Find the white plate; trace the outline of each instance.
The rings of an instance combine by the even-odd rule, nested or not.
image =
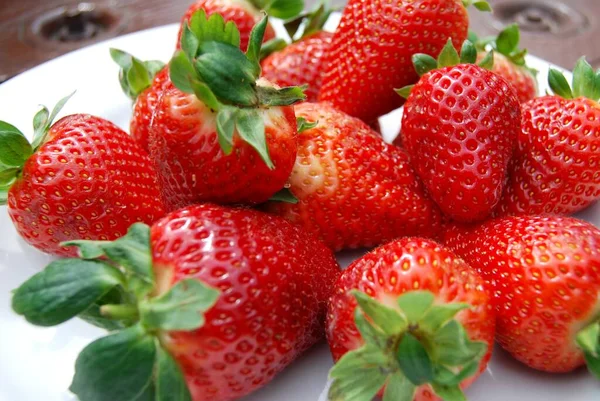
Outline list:
[[[0,401],[72,401],[76,398],[68,391],[76,356],[83,347],[104,332],[81,321],[75,320],[54,328],[38,328],[30,325],[13,313],[10,307],[11,291],[49,262],[51,258],[36,251],[19,239],[4,208],[0,208]],[[128,35],[83,49],[48,62],[0,85],[0,120],[8,121],[26,132],[30,132],[32,118],[40,103],[52,107],[58,99],[77,89],[77,93],[64,109],[63,114],[84,112],[104,117],[127,129],[131,108],[130,102],[122,93],[116,78],[118,70],[109,57],[108,47],[116,47],[130,52],[140,58],[167,60],[172,53],[177,30],[176,24]],[[488,370],[467,393],[470,401],[530,401],[532,397],[546,401],[597,401],[600,393],[600,383],[594,380],[584,369],[572,374],[557,376],[528,370],[512,360],[503,352],[497,351]],[[327,383],[327,373],[331,365],[331,359],[326,344],[321,344],[310,351],[262,390],[244,399],[244,401],[316,401],[321,399]],[[398,112],[384,118],[384,130],[387,140],[396,133],[399,123]],[[580,216],[600,226],[600,205],[596,204]],[[540,71],[540,82],[545,81],[549,64],[531,56],[531,65]],[[358,254],[345,254],[339,258],[344,267]]]

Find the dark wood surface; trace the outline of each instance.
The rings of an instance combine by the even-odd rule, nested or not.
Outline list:
[[[193,0],[91,0],[87,3],[70,0],[0,0],[0,82],[39,63],[84,46],[122,34],[178,21],[185,10]],[[485,35],[496,33],[506,24],[516,19],[524,28],[522,41],[532,53],[568,68],[583,54],[594,64],[600,68],[600,45],[596,42],[600,35],[600,0],[490,0],[496,11],[492,16],[476,12],[472,13],[472,26],[478,32]],[[78,9],[90,12],[83,14],[97,19],[109,28],[95,32],[88,29],[87,34],[93,38],[74,41],[56,40],[65,31],[56,30],[56,24],[51,22],[55,18]],[[73,25],[81,22],[77,16],[66,17]],[[44,38],[44,32],[54,34],[55,40]],[[334,4],[343,5],[343,0],[333,0]],[[310,7],[319,0],[307,0]]]

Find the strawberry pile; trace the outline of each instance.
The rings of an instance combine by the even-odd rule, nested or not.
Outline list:
[[[304,13],[302,0],[197,0],[183,17],[174,54],[169,63],[140,60],[116,48],[109,52],[119,66],[121,89],[134,101],[129,135],[107,120],[81,113],[54,121],[68,97],[50,111],[44,107],[34,117],[32,141],[10,123],[0,122],[0,197],[21,237],[37,250],[60,257],[14,291],[12,309],[36,326],[53,326],[77,317],[110,332],[86,347],[78,357],[70,390],[82,401],[233,401],[260,389],[310,347],[326,337],[336,364],[330,373],[329,401],[397,401],[466,400],[463,392],[487,368],[495,341],[524,365],[545,372],[569,372],[584,365],[600,379],[600,229],[570,216],[600,199],[600,75],[582,58],[574,69],[572,86],[558,70],[550,70],[549,85],[554,94],[538,97],[535,73],[527,66],[516,25],[509,26],[496,38],[480,38],[468,33],[468,7],[491,11],[485,0],[349,0],[336,33],[322,30],[332,11],[324,1],[316,10]],[[379,117],[404,104],[401,133],[391,145],[374,128]],[[358,248],[376,248],[342,271],[333,252]],[[289,38],[276,38],[267,14],[284,20]]]

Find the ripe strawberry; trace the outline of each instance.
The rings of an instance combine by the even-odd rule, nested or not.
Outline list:
[[[296,153],[297,124],[292,104],[305,99],[300,87],[275,88],[258,78],[261,70],[258,59],[263,35],[267,22],[266,16],[253,32],[248,52],[244,54],[238,49],[239,35],[233,23],[224,24],[221,15],[215,14],[207,19],[201,10],[197,20],[197,28],[193,25],[187,27],[182,38],[183,50],[176,53],[170,64],[170,76],[174,86],[163,91],[152,119],[149,149],[160,173],[165,198],[170,210],[198,202],[237,203],[254,204],[264,202],[283,187],[292,169]]]
[[[148,151],[149,145],[148,141],[149,135],[148,131],[154,111],[158,102],[160,94],[167,88],[172,86],[169,76],[169,69],[164,67],[164,63],[157,61],[142,61],[134,57],[127,53],[117,49],[110,49],[111,56],[116,63],[121,67],[119,77],[123,92],[134,101],[132,118],[130,122],[130,134],[144,150]]]
[[[518,360],[533,368],[550,372],[568,372],[584,364],[584,358],[588,359],[588,366],[600,379],[600,271],[600,230],[588,223],[571,218],[554,216],[518,216],[492,220],[475,227],[450,229],[446,235],[446,244],[477,269],[493,289],[497,308],[497,341]]]
[[[305,91],[308,101],[316,103],[321,86],[323,71],[322,60],[331,43],[333,34],[322,30],[332,11],[323,3],[314,11],[303,16],[285,25],[289,27],[292,40],[296,35],[295,29],[302,23],[306,26],[300,38],[287,45],[283,42],[278,42],[285,47],[266,56],[261,63],[263,72],[262,76],[275,84],[282,86],[291,86],[305,83],[309,87]]]
[[[307,121],[316,122],[316,126],[307,129],[300,133],[296,163],[289,180],[289,190],[298,200],[298,204],[284,203],[270,203],[267,207],[272,212],[278,214],[316,234],[333,250],[376,246],[401,236],[412,235],[435,236],[440,228],[441,217],[438,208],[426,195],[409,164],[408,157],[403,151],[384,142],[381,137],[360,120],[350,117],[326,104],[304,103],[296,106],[296,115]]]
[[[424,53],[434,56],[440,52],[447,40],[451,38],[457,48],[467,39],[469,20],[466,6],[472,1],[450,0],[416,0],[412,1],[396,0],[350,0],[344,11],[340,24],[332,40],[332,44],[324,59],[325,67],[322,87],[319,100],[332,103],[335,107],[346,113],[359,118],[366,122],[370,122],[402,105],[403,101],[394,94],[393,88],[399,88],[416,82],[418,78],[411,63],[411,56],[417,53]],[[477,8],[489,10],[489,5],[484,1],[475,1]]]
[[[58,324],[84,312],[84,317],[90,320],[89,306],[96,304],[95,322],[118,324],[123,328],[92,343],[79,356],[71,389],[82,401],[134,399],[144,391],[157,392],[156,397],[144,398],[201,401],[228,401],[240,398],[263,386],[304,351],[323,337],[327,299],[339,274],[339,268],[331,251],[308,234],[279,218],[248,209],[232,209],[206,204],[180,210],[157,222],[151,229],[144,225],[134,225],[127,236],[111,243],[76,242],[86,260],[74,259],[57,261],[22,285],[13,296],[13,309],[33,323],[46,326]],[[109,291],[124,295],[109,304],[103,294]],[[64,286],[64,276],[71,278],[72,286]]]
[[[74,251],[59,245],[64,241],[79,239],[112,240],[122,236],[131,224],[137,222],[151,223],[164,214],[156,173],[148,156],[126,133],[111,123],[98,117],[82,114],[67,116],[52,125],[52,121],[66,100],[62,100],[50,115],[45,107],[34,118],[35,136],[31,145],[16,127],[0,121],[0,135],[2,139],[0,147],[0,204],[7,204],[9,214],[18,233],[30,244],[41,251],[55,255],[65,256],[74,255]]]
[[[508,184],[497,212],[498,215],[531,214],[570,214],[582,210],[600,198],[600,125],[600,107],[598,103],[600,96],[600,85],[594,84],[594,80],[600,83],[600,73],[595,74],[590,65],[582,58],[574,69],[573,91],[560,72],[553,69],[550,73],[550,86],[557,95],[541,97],[522,105],[522,121],[514,158],[511,164]]]
[[[327,323],[327,338],[336,363],[330,374],[334,381],[329,393],[332,400],[370,401],[378,392],[386,400],[411,400],[420,401],[465,399],[460,389],[469,386],[486,367],[492,352],[495,330],[495,319],[491,296],[486,290],[482,278],[460,258],[433,241],[417,238],[402,238],[379,248],[351,264],[339,279],[329,303]]]
[[[515,90],[520,102],[524,103],[535,98],[538,94],[538,90],[536,76],[537,72],[527,66],[525,58],[527,50],[519,48],[520,34],[518,25],[512,24],[499,33],[498,38],[487,38],[483,40],[478,40],[476,36],[470,34],[470,40],[476,44],[478,48],[478,62],[484,60],[488,53],[487,47],[490,47],[494,52],[494,63],[491,71],[501,76],[509,82]]]
[[[401,131],[402,145],[410,155],[412,163],[432,197],[448,217],[457,221],[470,222],[482,220],[489,216],[500,200],[506,181],[508,167],[519,130],[520,112],[519,102],[514,91],[503,78],[479,66],[467,63],[475,61],[475,48],[467,41],[463,47],[461,60],[449,40],[436,63],[432,57],[424,55],[415,55],[415,67],[421,73],[425,72],[419,81],[412,89],[405,105]],[[439,62],[439,69],[433,69]]]
[[[182,19],[178,36],[177,44],[177,48],[180,49],[181,39],[184,28],[191,20],[194,14],[203,9],[207,16],[220,13],[226,22],[233,22],[237,27],[240,32],[240,47],[243,51],[247,48],[252,29],[262,18],[260,10],[265,2],[260,0],[198,0],[188,8]],[[266,28],[264,40],[270,40],[275,38],[275,32],[270,23]],[[288,18],[292,17],[302,11],[302,6]],[[275,16],[271,11],[270,15]]]

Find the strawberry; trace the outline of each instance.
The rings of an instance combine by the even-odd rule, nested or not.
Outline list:
[[[148,141],[149,135],[148,129],[150,125],[152,117],[162,91],[172,86],[169,76],[169,71],[162,62],[154,60],[150,61],[142,61],[121,50],[111,48],[110,51],[112,59],[121,67],[119,74],[119,79],[123,92],[134,101],[133,110],[133,115],[130,124],[130,134],[144,150],[148,151],[149,145]]]
[[[497,311],[497,341],[518,360],[535,369],[550,372],[569,372],[584,364],[587,359],[589,369],[600,378],[600,245],[600,230],[588,223],[567,217],[551,216],[514,216],[492,220],[471,228],[456,227],[448,230],[445,243],[478,270],[494,291]]]
[[[123,235],[131,224],[137,222],[151,223],[165,214],[157,181],[157,175],[147,154],[123,131],[113,124],[101,118],[83,114],[70,115],[53,124],[52,121],[66,101],[65,97],[50,114],[45,107],[34,118],[35,135],[32,145],[16,127],[0,121],[0,204],[7,204],[9,214],[19,235],[37,249],[50,254],[64,256],[75,255],[74,251],[59,244],[64,241],[78,239],[113,240]]]
[[[305,121],[314,123],[299,134],[298,156],[289,181],[288,189],[298,200],[297,204],[276,202],[271,203],[266,207],[272,212],[278,214],[316,234],[333,250],[376,246],[401,236],[412,235],[435,236],[439,230],[441,218],[439,210],[426,195],[409,164],[408,156],[400,149],[385,143],[379,134],[373,131],[363,122],[347,115],[327,104],[304,103],[296,106],[296,115]]]
[[[151,227],[135,224],[126,236],[114,242],[77,241],[69,245],[78,245],[84,258],[55,261],[16,290],[12,301],[13,309],[34,324],[45,326],[56,325],[78,315],[103,327],[118,329],[84,348],[76,363],[74,380],[70,388],[81,401],[138,399],[145,392],[157,394],[143,399],[206,401],[228,401],[240,398],[263,386],[297,357],[322,337],[328,296],[339,274],[339,267],[331,251],[311,236],[280,218],[249,209],[232,209],[206,204],[183,209],[169,215]],[[66,277],[71,281],[70,287],[63,284]]]
[[[411,157],[413,165],[432,197],[448,217],[457,221],[469,222],[482,220],[489,216],[500,200],[506,181],[508,166],[518,134],[520,115],[520,107],[515,92],[503,78],[477,65],[468,63],[475,61],[475,48],[467,40],[463,46],[461,60],[449,40],[437,62],[428,55],[415,55],[415,68],[423,75],[412,89],[404,107],[401,136],[403,146]],[[406,94],[404,89],[398,93]]]
[[[494,51],[494,63],[491,71],[501,76],[509,82],[515,90],[520,102],[524,103],[533,99],[537,96],[538,90],[536,76],[537,72],[527,66],[525,58],[527,50],[523,49],[519,49],[520,32],[517,24],[512,24],[499,33],[498,37],[487,38],[480,40],[474,35],[470,35],[469,40],[476,44],[478,51],[477,61],[483,61],[488,53],[488,48]]]
[[[432,241],[418,238],[402,238],[379,248],[352,263],[338,280],[329,303],[327,322],[327,337],[334,358],[337,362],[330,374],[333,381],[329,394],[331,400],[371,401],[378,392],[386,400],[465,400],[461,390],[469,386],[486,367],[491,356],[495,331],[495,319],[491,296],[486,290],[483,280],[470,266],[447,249]]]
[[[182,51],[177,51],[170,64],[170,76],[174,86],[166,88],[161,95],[152,119],[149,150],[158,168],[168,208],[174,209],[198,202],[237,203],[254,204],[264,202],[281,189],[289,176],[296,156],[297,125],[292,104],[305,99],[301,87],[277,88],[258,78],[261,71],[258,59],[263,36],[267,22],[267,16],[254,29],[247,54],[239,50],[239,33],[233,23],[225,24],[221,15],[215,14],[207,19],[202,9],[185,28],[182,40]]]
[[[402,105],[403,101],[394,94],[393,88],[398,88],[415,83],[419,79],[411,63],[411,56],[417,53],[425,53],[436,57],[450,37],[457,48],[467,39],[469,20],[466,8],[472,1],[448,0],[416,0],[412,1],[398,0],[350,0],[343,13],[340,24],[332,40],[332,44],[324,59],[325,70],[319,100],[332,103],[335,107],[346,113],[359,118],[368,123]],[[483,10],[490,10],[486,1],[475,1],[474,5]]]
[[[574,69],[573,88],[572,90],[563,75],[555,70],[551,70],[549,82],[551,87],[557,95],[540,97],[522,105],[521,130],[519,134],[514,159],[511,163],[509,182],[500,205],[496,213],[500,215],[529,214],[570,214],[582,210],[600,198],[600,156],[598,152],[600,145],[600,109],[598,102],[600,95],[600,73],[595,74],[592,67],[582,58]]]
[[[305,91],[307,101],[316,102],[321,86],[323,68],[322,63],[323,56],[329,48],[333,34],[323,31],[323,26],[331,14],[332,10],[328,8],[324,2],[314,11],[301,16],[296,20],[286,24],[293,42],[288,45],[284,42],[278,42],[283,49],[279,48],[274,52],[266,56],[261,63],[263,72],[263,77],[280,86],[291,86],[299,84],[305,84],[309,86]],[[294,40],[299,24],[303,24],[305,28],[300,38]]]

